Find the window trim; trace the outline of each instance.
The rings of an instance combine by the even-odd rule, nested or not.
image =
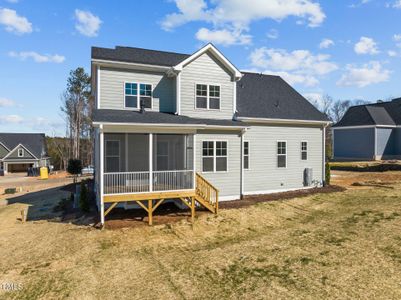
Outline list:
[[[151,87],[151,94],[152,92],[151,99],[151,108],[146,108],[144,109],[153,110],[154,108],[154,99],[153,95],[154,89],[153,84],[144,82],[136,81],[124,81],[123,86],[123,105],[124,109],[129,110],[140,110],[140,84],[150,85]],[[135,84],[137,84],[137,107],[127,107],[126,104],[126,94],[125,87],[126,83]]]
[[[115,140],[109,139],[111,140],[105,140],[104,159],[104,169],[106,170],[107,168],[107,158],[110,157],[118,157],[118,169],[121,170],[121,144],[120,140]],[[117,156],[111,156],[107,155],[107,142],[118,142],[119,155]],[[105,171],[104,173],[116,173],[114,172],[107,172]],[[116,172],[120,172],[122,171],[118,171]]]
[[[194,87],[194,108],[195,110],[206,111],[221,111],[222,103],[221,104],[222,97],[221,90],[222,92],[221,84],[210,83],[200,82],[195,82]],[[206,104],[207,104],[206,108],[198,108],[197,105],[196,101],[197,95],[197,85],[206,85],[207,87],[207,91]],[[219,108],[217,109],[210,108],[210,93],[209,95],[210,86],[218,86],[220,90],[220,95],[219,99],[220,103]]]
[[[287,140],[277,140],[276,143],[276,169],[287,169],[288,165],[288,145]],[[285,154],[278,154],[278,146],[279,142],[283,142],[285,143],[285,147],[286,151]],[[285,167],[279,167],[278,164],[278,157],[280,156],[285,156]]]
[[[243,157],[243,169],[246,171],[251,170],[250,157],[250,141],[248,140],[244,140],[243,143],[243,149],[242,153]],[[248,168],[245,168],[244,161],[245,163],[245,161],[244,157],[247,156],[248,158]],[[245,153],[245,143],[248,143],[248,153],[246,156]]]
[[[200,146],[201,152],[201,172],[202,174],[215,173],[228,173],[229,171],[229,144],[228,140],[220,139],[204,139],[206,140],[201,140],[201,148]],[[226,142],[227,148],[227,154],[224,156],[216,156],[216,142]],[[226,157],[227,159],[227,169],[224,171],[217,171],[216,168],[216,158],[218,157]],[[213,156],[204,156],[203,153],[203,142],[213,142]],[[205,157],[212,157],[213,159],[213,171],[203,171],[203,158]]]
[[[23,148],[18,148],[17,152],[18,158],[24,157],[24,153],[25,155],[24,151],[25,152]],[[20,151],[22,151],[22,153],[20,156]]]
[[[301,161],[308,161],[309,157],[308,153],[309,151],[309,144],[307,140],[302,140],[300,143],[300,157]],[[302,150],[302,143],[306,143],[306,150]],[[303,159],[302,156],[303,152],[306,152],[306,159]]]

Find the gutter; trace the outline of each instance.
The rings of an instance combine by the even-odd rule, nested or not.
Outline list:
[[[286,119],[268,118],[263,118],[243,117],[237,117],[237,120],[246,122],[251,123],[261,123],[282,124],[289,124],[310,125],[323,125],[327,126],[333,122],[327,121],[307,120]]]

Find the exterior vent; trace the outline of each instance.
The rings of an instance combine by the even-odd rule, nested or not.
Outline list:
[[[312,168],[305,168],[304,171],[304,186],[307,187],[312,186],[313,170]]]

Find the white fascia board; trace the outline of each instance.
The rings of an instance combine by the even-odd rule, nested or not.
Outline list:
[[[219,61],[233,72],[237,81],[238,80],[244,75],[222,54],[214,45],[213,45],[209,43],[194,53],[189,57],[177,65],[172,68],[177,71],[182,71],[183,67],[203,54],[208,51],[210,51],[215,54],[215,55]]]
[[[349,126],[333,127],[330,129],[334,130],[351,129],[355,129],[372,128],[395,128],[400,126],[390,125],[360,125],[358,126]]]
[[[218,125],[196,124],[180,124],[168,123],[164,124],[144,123],[125,123],[105,122],[93,122],[93,127],[106,126],[131,126],[145,128],[160,128],[167,129],[165,128],[172,129],[211,129],[234,130],[242,130],[249,127],[247,126],[230,126]]]
[[[115,67],[126,68],[144,70],[157,71],[166,72],[168,71],[172,68],[168,66],[163,66],[147,64],[134,63],[126,62],[114,61],[110,60],[92,59],[91,62],[96,65],[100,66],[111,67]]]
[[[238,117],[237,120],[252,123],[261,123],[282,124],[287,124],[308,125],[323,125],[327,126],[331,123],[330,121],[326,121],[306,120],[286,119],[263,118],[258,118],[242,117]]]

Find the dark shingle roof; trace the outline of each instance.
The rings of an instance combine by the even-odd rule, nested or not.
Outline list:
[[[381,125],[388,126],[401,125],[401,97],[388,102],[382,102],[371,104],[353,106],[349,108],[341,120],[336,124],[332,127],[354,126],[369,125]]]
[[[241,121],[227,120],[201,119],[167,113],[147,111],[143,113],[136,111],[123,110],[105,109],[94,109],[93,120],[95,122],[126,123],[162,124],[187,125],[198,125],[221,126],[233,127],[234,126],[246,127],[247,125]]]
[[[24,146],[38,158],[40,158],[46,155],[45,138],[45,134],[41,133],[38,134],[34,133],[0,133],[0,141],[11,151],[20,144],[24,145]]]
[[[189,57],[191,55],[171,52],[160,51],[144,49],[140,48],[128,47],[124,47],[118,46],[113,49],[96,47],[92,47],[92,51],[91,55],[92,59],[97,59],[136,63],[155,65],[166,66],[173,66],[178,64],[182,61]]]
[[[243,73],[244,75],[241,80],[237,83],[237,109],[239,117],[267,118],[280,119],[310,120],[323,121],[328,121],[327,117],[319,111],[308,101],[295,90],[280,77],[276,76],[253,73]]]

